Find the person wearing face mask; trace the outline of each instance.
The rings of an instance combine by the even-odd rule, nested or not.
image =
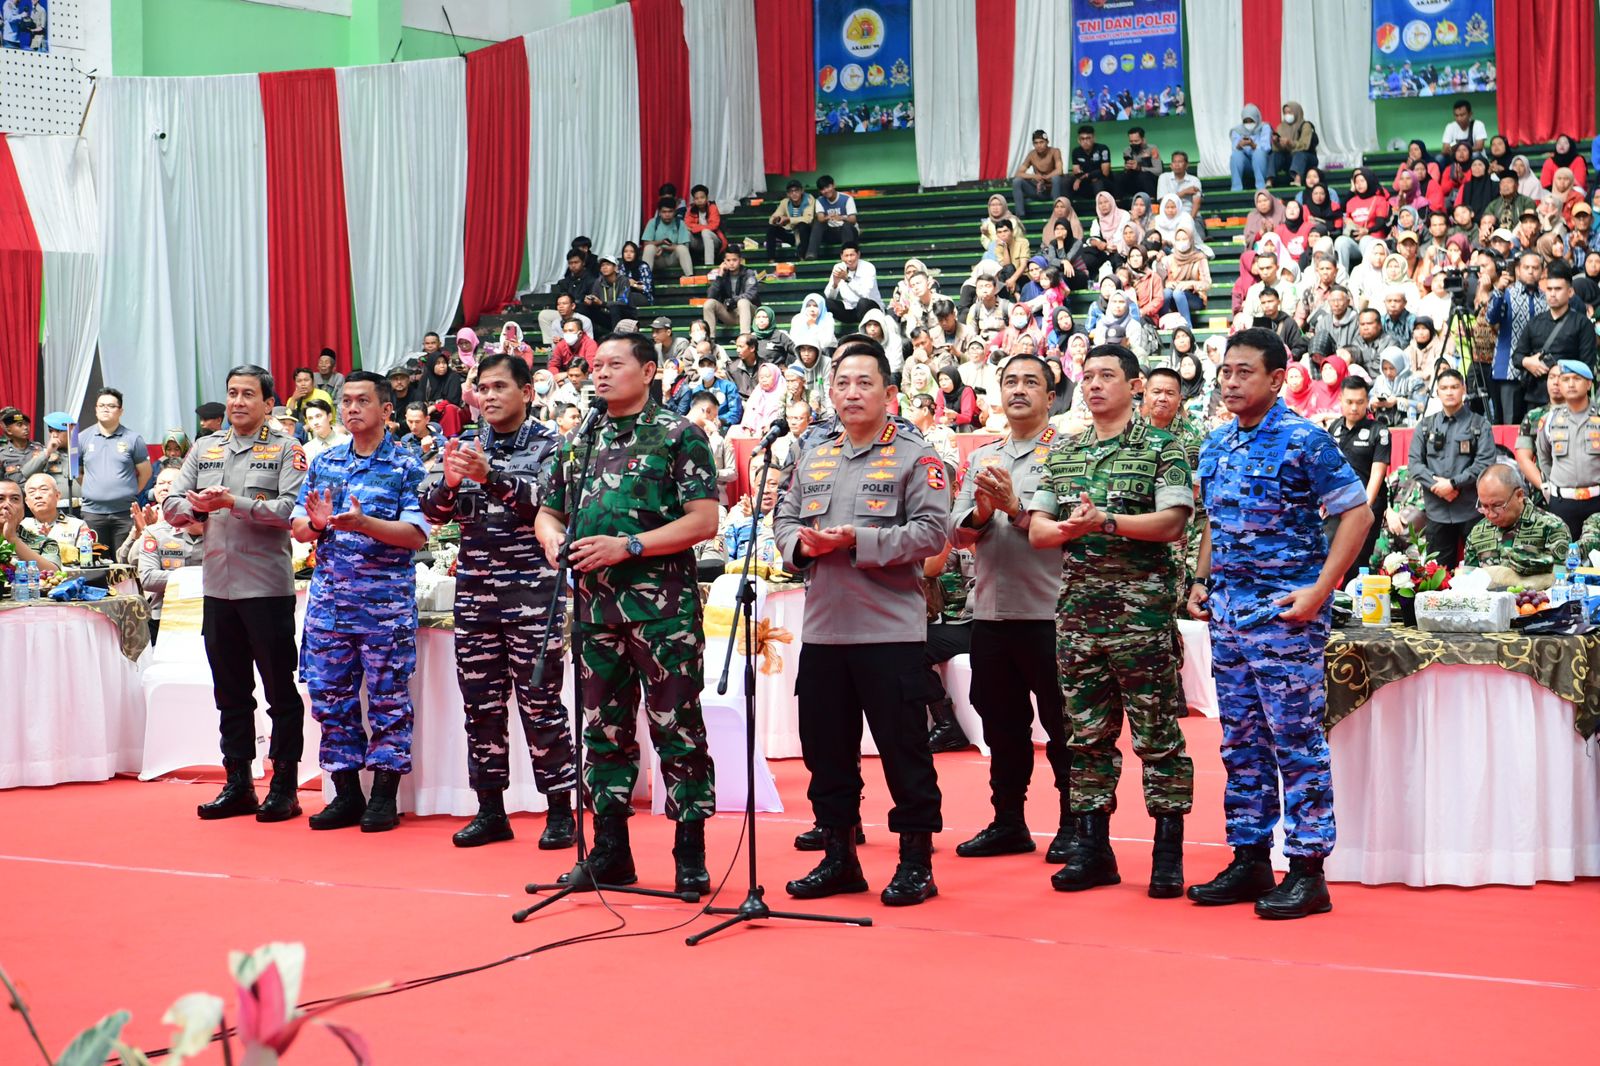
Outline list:
[[[555,412],[552,396],[555,384],[554,375],[546,368],[534,372],[531,379],[533,396],[529,406],[530,416],[536,420],[547,424],[553,420]]]
[[[548,364],[548,368],[552,374],[561,375],[575,358],[582,358],[587,362],[592,363],[597,344],[593,338],[586,333],[578,322],[570,320],[562,324],[562,332],[552,349]]]
[[[1313,124],[1305,120],[1303,107],[1295,101],[1286,101],[1282,107],[1282,121],[1272,135],[1272,171],[1274,175],[1289,172],[1292,185],[1302,185],[1302,177],[1309,168],[1317,165],[1316,149],[1317,137]]]
[[[717,359],[710,354],[699,357],[697,365],[698,391],[710,392],[718,399],[718,418],[722,425],[729,426],[738,424],[742,418],[743,404],[736,388],[732,382],[717,375]]]
[[[1253,173],[1257,190],[1267,188],[1270,151],[1269,131],[1262,121],[1259,108],[1252,104],[1245,104],[1241,114],[1241,123],[1228,131],[1232,151],[1230,157],[1231,191],[1243,191],[1248,176]]]

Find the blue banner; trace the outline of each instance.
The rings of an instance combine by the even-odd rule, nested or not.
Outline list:
[[[816,68],[816,131],[818,135],[877,132],[912,128],[913,108],[911,54],[911,0],[878,0],[864,4],[858,0],[815,0],[814,49]]]
[[[1372,0],[1372,67],[1369,79],[1369,97],[1373,99],[1400,97],[1424,97],[1496,90],[1493,0]]]
[[[1183,34],[1179,0],[1073,0],[1073,71],[1072,122],[1134,121],[1149,117],[1187,113],[1187,103],[1183,87]]]

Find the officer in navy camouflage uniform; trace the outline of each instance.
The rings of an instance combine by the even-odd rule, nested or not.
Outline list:
[[[596,394],[609,408],[593,430],[593,456],[586,481],[575,483],[587,441],[573,440],[554,472],[535,528],[549,558],[567,550],[576,577],[575,620],[581,632],[579,675],[584,710],[585,782],[596,811],[596,839],[589,870],[600,884],[626,885],[637,880],[626,828],[639,768],[636,726],[641,684],[651,733],[667,789],[666,816],[677,823],[674,848],[676,892],[709,890],[704,851],[704,821],[715,812],[714,775],[699,698],[703,685],[704,632],[693,547],[716,534],[718,480],[709,442],[701,428],[661,407],[648,394],[655,371],[655,350],[649,339],[633,332],[605,337],[591,362]],[[565,544],[567,516],[575,509],[573,543]]]
[[[410,772],[413,713],[408,686],[416,664],[415,551],[426,543],[429,528],[417,501],[425,474],[421,461],[398,444],[385,428],[392,395],[385,378],[360,370],[349,375],[341,399],[341,420],[353,436],[319,454],[312,462],[293,514],[296,539],[316,542],[316,565],[306,607],[300,670],[322,730],[319,764],[332,774],[338,796],[310,822],[314,829],[342,828],[359,823],[366,833],[393,829],[398,819],[395,797],[401,775]],[[370,804],[362,798],[358,774],[363,768],[375,771]],[[362,721],[361,691],[365,680],[370,741]]]
[[[484,418],[475,445],[446,444],[442,458],[442,473],[430,477],[421,494],[422,513],[432,524],[460,523],[462,548],[456,564],[455,645],[469,747],[469,779],[481,803],[477,817],[452,839],[457,846],[470,847],[513,838],[503,794],[510,782],[508,701],[513,685],[538,789],[549,798],[550,810],[539,847],[549,851],[573,844],[571,793],[576,781],[568,713],[562,702],[565,596],[560,596],[550,629],[544,626],[555,585],[555,571],[535,537],[534,522],[562,437],[530,415],[528,399],[532,373],[519,357],[496,352],[478,363],[477,389]],[[538,687],[532,682],[541,656],[546,667]]]
[[[1223,732],[1222,757],[1228,775],[1224,800],[1227,840],[1236,853],[1233,862],[1211,882],[1189,887],[1188,898],[1204,905],[1256,901],[1256,914],[1266,918],[1298,918],[1332,909],[1321,867],[1335,844],[1330,759],[1323,729],[1325,702],[1324,651],[1331,621],[1331,594],[1365,539],[1373,519],[1363,485],[1330,435],[1277,400],[1289,355],[1275,332],[1251,327],[1231,336],[1218,375],[1218,389],[1234,420],[1211,432],[1202,450],[1199,473],[1210,521],[1188,602],[1191,615],[1212,621],[1214,667]],[[1290,874],[1276,887],[1269,861],[1274,829],[1280,813],[1279,774]],[[1323,538],[1319,508],[1340,520],[1330,546]]]

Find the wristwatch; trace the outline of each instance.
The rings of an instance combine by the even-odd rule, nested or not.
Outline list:
[[[644,551],[644,547],[642,543],[636,535],[629,535],[626,544],[629,555],[634,558],[639,558],[643,556]]]
[[[1117,533],[1117,524],[1115,516],[1106,513],[1101,528],[1104,533],[1113,535]]]

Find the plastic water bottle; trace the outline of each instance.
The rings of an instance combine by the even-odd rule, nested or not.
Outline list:
[[[1570,588],[1568,583],[1567,568],[1563,565],[1556,565],[1553,569],[1553,582],[1548,592],[1548,601],[1551,606],[1560,606],[1568,601]]]
[[[44,599],[42,587],[42,572],[37,562],[30,562],[30,600],[36,601]]]
[[[26,560],[18,563],[14,569],[13,588],[13,597],[18,602],[28,602],[32,596],[30,565]]]
[[[93,565],[93,536],[90,530],[86,526],[80,530],[76,541],[76,548],[79,557],[78,564],[80,569],[88,567]]]

